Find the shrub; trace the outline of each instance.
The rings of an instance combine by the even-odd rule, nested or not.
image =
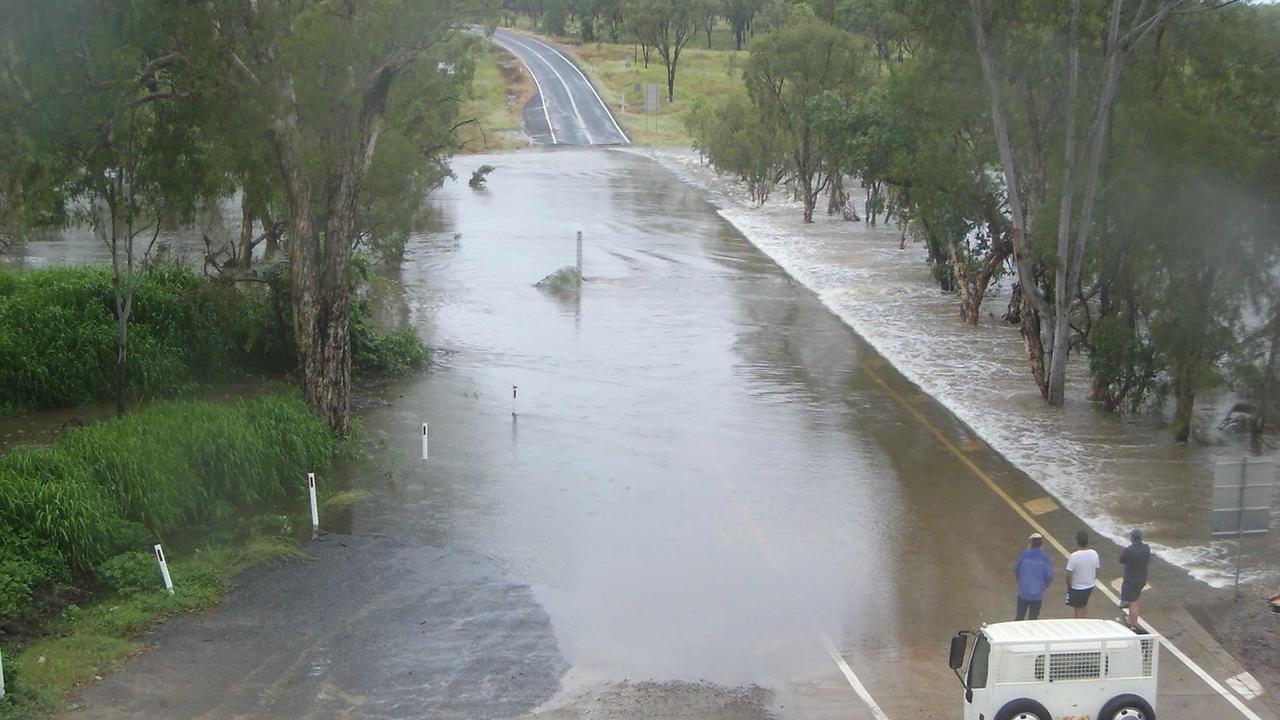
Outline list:
[[[10,528],[0,526],[0,617],[21,621],[30,620],[34,610],[32,600],[38,590],[59,583],[66,583],[70,578],[69,569],[57,549],[46,543],[33,539],[27,533],[20,533]]]
[[[116,555],[101,564],[96,571],[97,577],[104,585],[122,595],[130,595],[142,591],[162,588],[162,581],[155,558],[151,554],[138,551],[131,551]]]

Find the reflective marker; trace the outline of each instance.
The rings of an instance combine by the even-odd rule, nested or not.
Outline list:
[[[170,594],[174,594],[174,589],[169,570],[160,544],[154,545],[154,553],[156,557],[166,591]]]
[[[421,458],[424,460],[428,459],[428,425],[425,421],[422,425],[422,445]]]
[[[316,490],[314,473],[308,473],[308,484],[311,516],[313,528],[313,536],[318,529],[318,511]]]

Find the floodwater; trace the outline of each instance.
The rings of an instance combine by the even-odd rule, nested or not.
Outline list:
[[[944,408],[914,386],[831,311],[803,274],[789,275],[709,204],[707,194],[646,157],[621,151],[544,150],[455,159],[458,178],[484,162],[497,167],[482,192],[451,181],[434,196],[440,228],[414,238],[397,275],[404,306],[393,310],[409,320],[436,353],[431,371],[381,392],[386,402],[361,416],[378,466],[338,480],[373,495],[345,516],[341,533],[423,544],[486,559],[505,577],[522,584],[545,617],[566,670],[542,717],[757,717],[760,713],[703,714],[674,711],[671,699],[627,713],[588,712],[633,682],[734,689],[730,701],[761,705],[776,717],[871,717],[846,684],[825,645],[836,648],[891,717],[935,716],[955,709],[959,697],[943,659],[950,632],[1012,614],[1009,566],[1030,529],[980,477],[1022,503],[1044,492]],[[367,590],[370,604],[426,577],[426,560],[409,559],[402,581],[381,557],[382,573],[365,588],[333,588],[340,597]],[[574,261],[577,231],[584,233],[583,288],[569,297],[544,294],[533,284]],[[1162,565],[1151,581],[1173,605],[1194,589],[1180,574]],[[833,224],[808,233],[815,252],[850,244],[848,226]],[[1038,518],[1050,533],[1066,539],[1080,521],[1061,509]],[[460,630],[519,626],[497,610],[458,621]],[[1191,697],[1177,718],[1208,717],[1217,699]],[[386,676],[413,666],[414,653],[397,651]],[[1115,547],[1102,545],[1105,578],[1115,577]],[[1199,491],[1188,488],[1164,499],[1191,507]],[[928,328],[933,308],[915,309],[904,292],[902,314],[919,313]],[[356,627],[325,629],[357,647]],[[430,458],[420,459],[423,422],[429,423]],[[1166,682],[1185,690],[1190,681],[1170,668]],[[1065,606],[1046,601],[1045,617],[1065,617]],[[263,684],[294,685],[260,669]],[[499,682],[473,691],[510,695]],[[279,628],[267,624],[254,633],[264,642]],[[245,594],[272,592],[263,580]],[[230,668],[238,655],[209,661]]]
[[[890,223],[877,227],[822,218],[809,227],[799,223],[799,206],[779,191],[764,207],[755,207],[741,187],[718,177],[688,152],[666,151],[657,158],[687,182],[706,189],[720,213],[861,335],[912,381],[941,402],[988,443],[1089,524],[1117,542],[1124,542],[1130,528],[1142,528],[1158,555],[1218,588],[1230,584],[1234,575],[1235,540],[1210,541],[1209,521],[1214,464],[1221,459],[1237,460],[1248,453],[1241,435],[1219,432],[1217,426],[1235,400],[1227,393],[1204,393],[1198,400],[1193,444],[1175,444],[1160,415],[1120,417],[1106,412],[1085,399],[1089,382],[1080,357],[1070,364],[1066,408],[1047,408],[1031,380],[1018,330],[1001,322],[1009,297],[1000,291],[986,298],[979,327],[969,328],[959,321],[958,301],[933,283],[922,244],[910,242],[900,250],[900,230]],[[1280,567],[1274,561],[1278,543],[1251,538],[1246,544],[1242,575],[1253,582],[1273,582],[1280,577]]]

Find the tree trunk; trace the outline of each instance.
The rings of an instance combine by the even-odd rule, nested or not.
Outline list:
[[[252,263],[253,241],[253,217],[248,200],[242,190],[242,215],[240,236],[239,259],[240,268],[246,272],[250,269]]]
[[[1187,367],[1180,372],[1175,384],[1175,392],[1176,402],[1172,425],[1175,441],[1182,444],[1188,442],[1192,426],[1192,415],[1195,397],[1191,368]]]
[[[1045,354],[1041,334],[1041,320],[1039,312],[1034,308],[1025,291],[1020,294],[1020,331],[1023,338],[1030,368],[1033,378],[1042,396],[1047,398],[1048,390],[1048,378],[1044,360]]]
[[[115,384],[115,412],[118,417],[123,416],[126,412],[128,384],[127,361],[128,321],[128,314],[120,305],[120,292],[119,284],[117,280],[117,310]]]

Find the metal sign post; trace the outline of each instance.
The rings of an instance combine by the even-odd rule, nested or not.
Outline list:
[[[1234,536],[1236,540],[1235,575],[1235,595],[1239,597],[1243,538],[1247,535],[1262,535],[1269,531],[1272,501],[1276,479],[1276,461],[1272,458],[1245,457],[1239,460],[1220,461],[1215,468],[1210,528],[1212,537]]]

